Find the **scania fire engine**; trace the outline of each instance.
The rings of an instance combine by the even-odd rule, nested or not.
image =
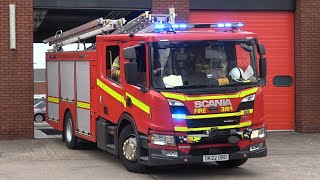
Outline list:
[[[237,167],[245,163],[250,158],[263,157],[267,156],[263,91],[260,85],[266,78],[266,67],[265,48],[257,39],[256,34],[241,30],[243,23],[187,24],[176,23],[174,9],[170,9],[168,15],[145,13],[126,23],[124,18],[113,20],[101,18],[65,32],[60,31],[45,41],[54,47],[46,53],[47,79],[47,121],[53,128],[63,132],[63,139],[69,149],[76,149],[84,140],[96,143],[98,148],[116,155],[130,172],[144,172],[148,166],[215,162],[222,167]],[[85,39],[93,37],[95,41],[91,46],[73,51],[63,51],[64,46],[73,43],[78,43],[78,48]]]

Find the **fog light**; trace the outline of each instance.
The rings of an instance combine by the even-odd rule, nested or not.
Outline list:
[[[261,149],[264,145],[264,143],[258,143],[260,144],[255,144],[250,146],[250,151],[255,151]]]
[[[162,154],[168,157],[178,157],[178,152],[177,151],[165,150],[161,150]]]

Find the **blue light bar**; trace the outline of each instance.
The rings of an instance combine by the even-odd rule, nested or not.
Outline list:
[[[217,26],[218,27],[220,28],[225,27],[225,24],[223,23],[218,23]]]
[[[232,24],[230,23],[225,23],[224,26],[227,27],[232,27]]]
[[[222,23],[204,24],[167,24],[154,24],[154,28],[158,31],[170,31],[181,30],[185,30],[191,28],[234,28],[243,27],[244,25],[244,23],[240,22],[236,22],[232,23],[228,22],[229,23]]]
[[[155,27],[155,29],[164,29],[165,27],[165,25],[163,24],[156,24]]]
[[[186,24],[180,24],[180,28],[187,28],[189,26]]]
[[[238,27],[243,27],[244,25],[244,23],[238,23]]]
[[[176,29],[180,27],[179,24],[172,24],[172,28]]]

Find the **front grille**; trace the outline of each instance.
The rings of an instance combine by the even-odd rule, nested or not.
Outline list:
[[[190,151],[189,155],[196,156],[204,155],[217,154],[228,154],[237,152],[241,149],[237,146],[229,146],[231,147],[227,147],[211,148],[206,148],[194,149],[190,150]]]
[[[232,117],[214,118],[196,119],[187,119],[186,122],[188,127],[190,128],[207,127],[218,126],[235,125],[239,124],[240,120],[240,116],[236,117]]]

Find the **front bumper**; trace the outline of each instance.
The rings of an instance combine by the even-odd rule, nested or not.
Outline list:
[[[168,165],[189,164],[197,164],[204,163],[203,160],[203,155],[227,154],[229,154],[229,160],[235,160],[252,158],[256,158],[263,157],[267,156],[267,148],[264,143],[263,147],[257,150],[253,151],[250,152],[250,148],[249,146],[241,150],[235,152],[229,153],[222,151],[218,153],[200,153],[201,149],[193,149],[200,152],[195,155],[188,155],[184,154],[179,151],[178,152],[178,157],[170,157],[163,155],[162,151],[164,151],[164,150],[152,148],[148,147],[148,145],[142,142],[141,143],[142,147],[146,148],[148,152],[148,156],[141,157],[140,159],[140,163],[150,166],[161,166]],[[223,147],[227,149],[228,151],[228,147]],[[216,148],[211,148],[214,149]]]

